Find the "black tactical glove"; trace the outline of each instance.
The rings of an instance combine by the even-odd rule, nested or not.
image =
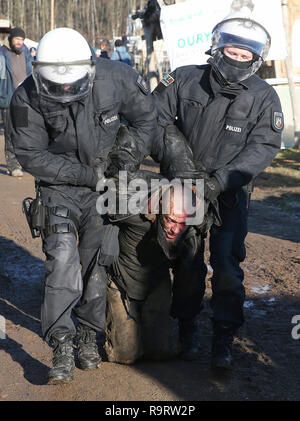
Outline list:
[[[185,137],[175,125],[169,125],[165,128],[163,142],[163,153],[160,162],[160,172],[170,180],[178,177],[183,179],[188,178],[194,179],[198,178],[198,172],[196,171],[193,159],[193,154],[191,149],[187,142]]]
[[[118,133],[115,144],[111,150],[108,155],[108,159],[109,165],[105,172],[106,177],[113,177],[117,176],[119,171],[127,171],[128,179],[131,179],[138,170],[140,166],[142,160],[142,156],[139,150],[138,144],[131,134],[126,126],[121,126]]]
[[[211,202],[214,202],[217,198],[221,192],[222,190],[221,186],[217,179],[214,177],[210,177],[209,179],[205,180],[204,181],[204,198]]]

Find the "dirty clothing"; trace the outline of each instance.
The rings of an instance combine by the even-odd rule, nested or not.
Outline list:
[[[129,298],[113,281],[109,274],[107,289],[107,320],[105,350],[108,360],[112,362],[126,364],[132,364],[141,357],[153,360],[160,360],[169,358],[178,354],[179,350],[177,327],[175,320],[170,317],[171,293],[171,281],[169,276],[161,281],[151,292],[144,301],[136,301]],[[139,319],[129,316],[129,308],[132,312],[133,305],[136,307],[135,314],[139,314]]]
[[[182,66],[165,77],[155,90],[153,94],[159,115],[160,132],[168,125],[174,123],[185,136],[192,150],[196,165],[218,180],[222,191],[219,197],[220,215],[222,222],[220,227],[212,226],[210,240],[211,264],[214,272],[212,280],[213,296],[211,303],[214,313],[214,318],[218,321],[227,321],[238,327],[243,323],[243,305],[244,299],[243,272],[239,265],[245,258],[244,240],[247,233],[247,205],[249,201],[249,185],[255,177],[269,165],[280,148],[283,125],[283,117],[279,98],[272,87],[255,75],[244,81],[233,85],[221,86],[215,77],[210,65],[198,66]],[[153,155],[157,154],[154,146]],[[156,137],[160,139],[162,133]]]
[[[145,215],[138,214],[120,219],[116,222],[120,229],[119,234],[119,255],[109,270],[111,282],[108,287],[108,314],[106,350],[110,361],[126,363],[131,363],[140,357],[161,358],[172,355],[179,351],[175,331],[174,317],[183,320],[192,318],[199,313],[204,290],[201,282],[197,279],[200,273],[205,277],[206,269],[201,253],[195,258],[198,247],[203,247],[199,243],[200,235],[196,238],[196,230],[190,226],[171,255],[164,249],[159,234],[158,222],[159,216],[153,221]],[[174,288],[170,276],[170,269],[172,269],[174,278]]]
[[[44,336],[48,341],[57,332],[68,331],[74,335],[75,329],[71,316],[72,309],[80,322],[98,330],[105,330],[106,274],[105,268],[111,264],[111,259],[106,259],[106,250],[110,248],[109,242],[117,241],[117,235],[113,236],[104,217],[97,213],[96,202],[99,195],[95,190],[99,175],[105,171],[107,156],[115,141],[121,118],[126,119],[128,129],[138,146],[137,156],[142,160],[151,148],[151,138],[156,126],[156,113],[150,96],[141,81],[141,77],[128,66],[99,58],[96,67],[96,74],[92,90],[87,96],[78,102],[65,104],[47,101],[38,96],[33,79],[29,77],[16,91],[11,102],[12,130],[12,138],[16,154],[23,167],[39,181],[43,203],[49,210],[49,219],[43,243],[43,249],[46,255],[46,263],[45,296],[42,308],[42,328]],[[100,264],[95,264],[95,258]]]

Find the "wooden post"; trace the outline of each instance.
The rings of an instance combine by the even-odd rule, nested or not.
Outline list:
[[[144,33],[146,44],[146,50],[147,52],[146,61],[148,77],[151,92],[152,91],[156,88],[157,84],[158,86],[158,81],[156,75],[155,56],[153,42],[152,35],[153,37],[153,27],[152,25],[150,26],[145,26],[144,29]]]
[[[51,6],[50,21],[50,28],[51,30],[54,29],[54,0],[51,0]]]
[[[282,4],[283,21],[285,29],[287,48],[287,56],[285,62],[288,81],[291,100],[293,116],[294,126],[294,133],[295,147],[300,149],[300,117],[299,108],[296,96],[296,91],[294,81],[294,76],[292,60],[291,55],[291,41],[289,27],[288,4],[288,0],[282,0],[281,4]]]

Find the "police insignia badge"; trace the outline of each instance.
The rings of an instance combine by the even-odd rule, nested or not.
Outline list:
[[[142,91],[143,93],[147,95],[149,92],[149,88],[147,82],[142,78],[143,77],[139,75],[136,84],[137,82],[137,84]]]
[[[174,82],[174,79],[170,74],[166,74],[168,75],[165,75],[161,81],[162,84],[167,87]]]
[[[281,131],[283,129],[284,123],[283,118],[283,114],[280,112],[273,112],[273,119],[272,123],[274,130],[279,131]]]

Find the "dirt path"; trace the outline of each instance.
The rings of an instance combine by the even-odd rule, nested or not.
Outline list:
[[[100,369],[92,372],[84,372],[76,367],[74,383],[66,386],[46,386],[47,371],[51,364],[51,349],[42,341],[39,320],[39,314],[43,291],[43,255],[40,249],[40,239],[32,240],[21,209],[21,202],[24,197],[33,195],[33,178],[27,173],[21,180],[7,176],[3,154],[3,135],[0,139],[0,304],[1,324],[5,322],[6,338],[0,340],[0,401],[134,401],[180,401],[231,400],[300,400],[300,341],[292,338],[292,317],[300,314],[299,279],[300,255],[299,242],[300,222],[299,209],[300,187],[289,187],[294,195],[298,205],[295,212],[281,210],[267,199],[276,193],[276,189],[255,189],[249,221],[249,234],[247,238],[248,257],[244,264],[247,299],[245,305],[246,321],[234,343],[235,369],[225,377],[212,373],[209,366],[209,355],[211,328],[209,319],[210,311],[207,303],[210,295],[209,277],[207,282],[206,305],[198,320],[198,333],[203,352],[198,362],[184,362],[177,359],[166,362],[141,362],[133,366],[125,366],[103,362]]]

